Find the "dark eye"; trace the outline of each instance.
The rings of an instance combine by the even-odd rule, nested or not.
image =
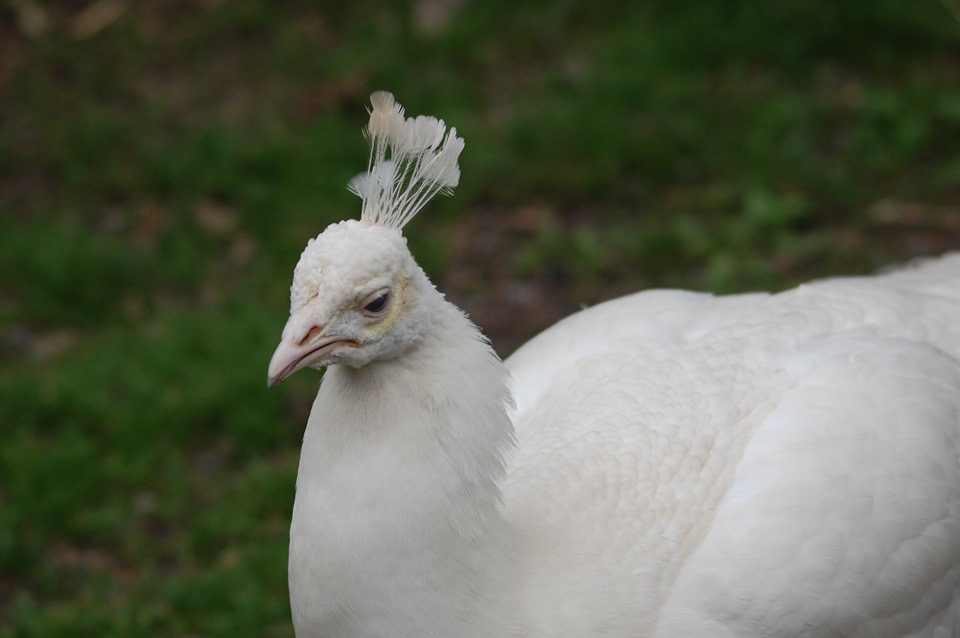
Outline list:
[[[363,309],[366,313],[376,314],[381,312],[386,308],[389,298],[389,292],[384,292],[365,305]]]

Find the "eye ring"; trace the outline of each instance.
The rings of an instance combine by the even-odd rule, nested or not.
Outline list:
[[[369,297],[362,307],[362,312],[367,316],[376,316],[382,313],[388,306],[390,298],[390,290],[382,290]]]

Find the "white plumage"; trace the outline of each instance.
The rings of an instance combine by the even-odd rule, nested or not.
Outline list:
[[[307,246],[294,274],[289,321],[269,369],[270,386],[304,366],[328,367],[305,431],[291,532],[289,585],[297,637],[628,637],[944,637],[960,635],[960,255],[950,255],[880,276],[819,281],[786,292],[723,297],[675,291],[644,292],[593,307],[556,324],[501,363],[475,326],[434,288],[408,252],[399,228],[436,192],[455,187],[461,140],[432,118],[405,119],[389,94],[375,94],[369,132],[375,149],[368,175],[352,183],[364,200],[364,218],[331,226]]]

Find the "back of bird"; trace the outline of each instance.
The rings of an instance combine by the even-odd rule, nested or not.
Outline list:
[[[950,636],[960,630],[960,257],[954,254],[874,277],[825,280],[782,293],[725,297],[657,290],[609,302],[576,314],[537,337],[506,362],[514,378],[518,450],[512,458],[504,491],[507,509],[552,576],[542,588],[554,595],[565,586],[556,574],[575,574],[582,604],[632,608],[654,636]],[[577,605],[570,605],[555,621],[559,626],[577,622]]]

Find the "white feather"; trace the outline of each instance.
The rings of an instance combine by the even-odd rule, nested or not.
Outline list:
[[[364,223],[400,229],[436,194],[449,194],[459,183],[460,174],[458,159],[464,147],[463,139],[457,136],[455,127],[447,131],[444,121],[428,116],[403,119],[403,109],[389,92],[376,92],[371,96],[372,110],[366,131],[371,141],[371,153],[368,171],[354,178],[348,185],[349,190],[363,199],[361,219]]]

